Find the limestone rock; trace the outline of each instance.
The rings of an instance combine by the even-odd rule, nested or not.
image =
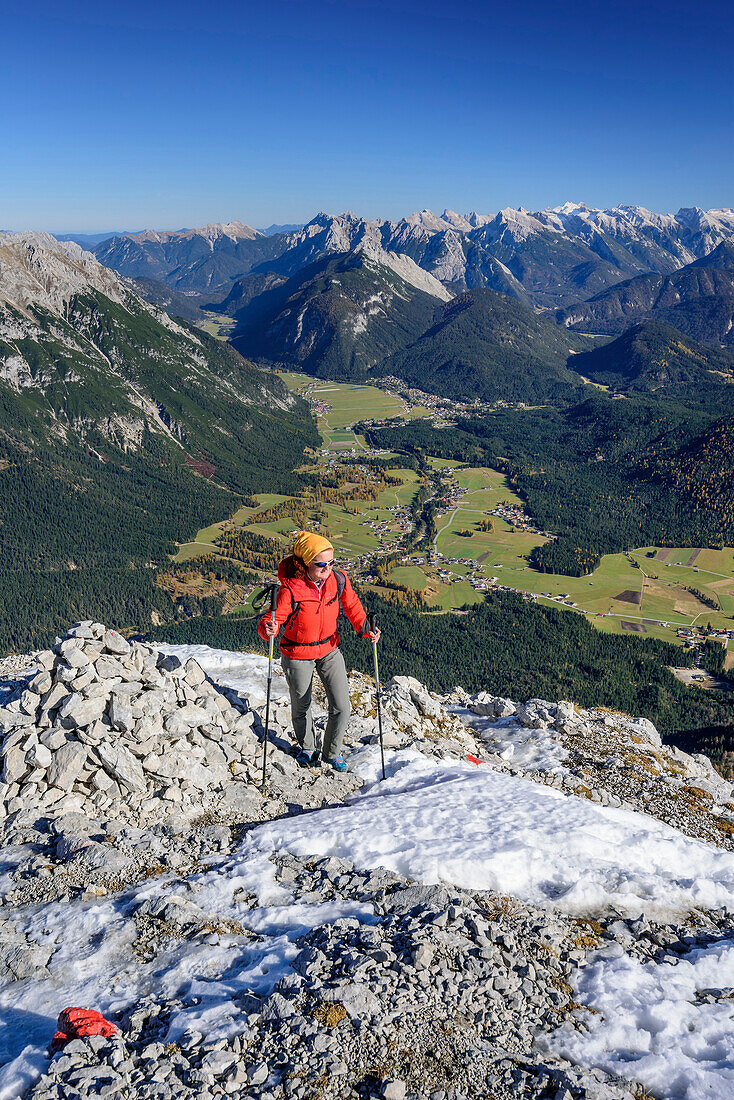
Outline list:
[[[130,752],[122,746],[103,742],[96,750],[107,772],[131,791],[144,791],[146,786],[142,768],[140,764]]]
[[[333,989],[326,989],[321,992],[322,999],[341,1004],[352,1020],[362,1020],[379,1014],[382,1010],[382,1004],[379,997],[365,984],[355,982],[341,985]]]
[[[129,642],[120,634],[116,631],[111,629],[104,632],[102,639],[106,650],[111,653],[121,655],[128,655],[131,651],[131,647]]]
[[[47,773],[48,784],[66,791],[70,790],[79,775],[87,762],[87,752],[84,746],[75,740],[63,745],[55,751]]]
[[[75,692],[66,698],[58,710],[58,716],[62,725],[69,729],[87,726],[102,718],[106,705],[106,700],[102,697],[91,698],[87,699],[80,693]]]

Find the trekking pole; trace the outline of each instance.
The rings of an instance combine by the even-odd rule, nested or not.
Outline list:
[[[266,781],[266,771],[268,740],[269,718],[272,678],[272,667],[274,643],[274,634],[269,638],[269,649],[267,682],[265,728],[263,745],[262,778],[261,787],[264,789]],[[270,621],[274,626],[275,623],[275,614],[277,594],[277,586],[273,585],[270,590],[270,610],[271,614]]]
[[[381,715],[380,686],[377,650],[377,643],[374,639],[372,643],[374,662],[374,670],[376,689],[376,701],[378,720],[379,739],[381,754],[382,776],[383,781],[386,779],[385,766],[382,721]],[[375,625],[375,618],[374,613],[369,613],[368,620],[371,633],[374,633]]]

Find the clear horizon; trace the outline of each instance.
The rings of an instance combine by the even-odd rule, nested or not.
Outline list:
[[[460,0],[450,8],[433,0],[252,0],[245,8],[228,0],[182,5],[70,1],[63,7],[40,0],[30,10],[18,0],[6,0],[4,21],[7,49],[0,81],[4,110],[0,226],[12,230],[50,227],[54,233],[106,233],[118,226],[164,230],[238,219],[256,227],[308,221],[320,210],[396,219],[423,208],[492,213],[507,206],[538,210],[572,200],[603,208],[629,203],[672,214],[681,207],[730,208],[734,205],[734,119],[729,47],[734,15],[706,0],[693,11],[683,0],[609,6],[575,0],[558,6]]]

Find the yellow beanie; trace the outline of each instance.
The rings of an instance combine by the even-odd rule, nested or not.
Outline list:
[[[320,553],[328,549],[334,550],[332,543],[325,538],[317,534],[305,531],[301,531],[297,537],[293,545],[293,554],[300,559],[307,565],[311,563],[317,556]]]

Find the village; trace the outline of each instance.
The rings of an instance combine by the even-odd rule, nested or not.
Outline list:
[[[556,532],[543,530],[499,470],[476,467],[448,459],[421,455],[419,462],[370,445],[362,430],[366,425],[424,417],[438,427],[443,417],[490,412],[491,406],[478,402],[459,404],[408,386],[395,377],[378,379],[379,389],[285,375],[291,388],[308,399],[318,420],[323,443],[311,460],[310,473],[326,487],[313,498],[309,520],[285,508],[279,517],[258,522],[246,507],[237,525],[224,525],[287,544],[306,521],[334,540],[338,562],[354,582],[421,610],[444,614],[482,600],[484,594],[508,592],[545,607],[555,606],[584,616],[604,630],[634,632],[673,641],[692,652],[701,651],[708,641],[717,641],[730,650],[734,634],[724,603],[709,614],[693,607],[690,617],[675,605],[678,591],[698,596],[702,583],[699,558],[692,588],[685,574],[670,587],[669,607],[660,601],[660,594],[642,591],[630,568],[640,569],[637,558],[663,552],[655,548],[620,554],[598,573],[578,578],[539,575],[529,566],[528,557],[537,542],[556,540]],[[227,612],[236,613],[247,606],[251,592],[221,583]],[[710,590],[727,594],[728,560],[709,560],[708,570],[720,570]],[[171,580],[182,599],[188,581]],[[691,555],[688,550],[679,563],[665,563],[685,569]],[[209,544],[194,542],[185,557]],[[637,603],[638,615],[630,614],[624,603]],[[360,488],[372,486],[371,491],[360,497]]]

